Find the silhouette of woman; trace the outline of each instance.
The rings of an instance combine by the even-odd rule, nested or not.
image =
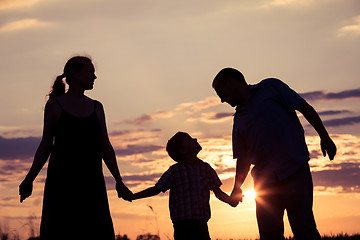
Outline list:
[[[118,196],[130,201],[132,192],[123,184],[117,164],[114,150],[109,140],[107,132],[104,111],[101,103],[84,95],[84,90],[91,90],[96,78],[95,69],[90,58],[81,56],[76,56],[68,60],[64,68],[64,73],[56,78],[48,101],[45,105],[43,135],[40,144],[36,152],[33,163],[27,175],[19,187],[20,203],[31,195],[34,181],[50,155],[44,192],[43,205],[40,233],[41,239],[109,239],[114,240],[114,231],[109,209],[105,183],[102,168],[102,158],[115,179]],[[70,89],[65,93],[63,78],[65,77]]]

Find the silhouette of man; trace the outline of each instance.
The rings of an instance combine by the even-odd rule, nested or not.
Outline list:
[[[284,228],[283,217],[285,208],[295,239],[320,239],[320,235],[317,229],[312,210],[313,194],[313,185],[309,165],[309,154],[305,140],[304,131],[295,111],[299,110],[320,136],[323,155],[328,154],[331,161],[336,153],[336,146],[329,136],[317,112],[300,96],[280,80],[272,78],[263,80],[256,85],[248,85],[242,73],[232,68],[225,68],[220,71],[213,80],[213,87],[221,100],[236,108],[233,127],[233,156],[237,161],[235,181],[231,197],[242,201],[242,194],[241,187],[250,169],[250,164],[254,165],[252,172],[256,194],[256,213],[259,231],[261,240],[270,240],[284,239]]]

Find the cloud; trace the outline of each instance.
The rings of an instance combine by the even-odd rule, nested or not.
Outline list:
[[[117,130],[110,132],[109,133],[110,136],[130,136],[139,134],[144,135],[152,133],[158,133],[162,131],[161,129],[149,129],[151,130],[144,129],[140,129],[132,130],[126,129],[128,130]]]
[[[115,151],[116,155],[119,156],[125,156],[137,154],[147,153],[159,150],[164,148],[163,146],[159,145],[152,145],[154,144],[146,145],[132,145],[128,144],[125,148],[116,148]]]
[[[0,136],[7,138],[22,137],[27,137],[31,136],[38,135],[39,131],[40,130],[34,129],[25,129],[24,127],[20,126],[0,126]]]
[[[281,7],[290,6],[296,7],[303,6],[309,6],[312,2],[313,4],[314,0],[272,0],[270,1],[264,1],[264,2],[261,6],[261,8]]]
[[[191,109],[196,112],[206,109],[207,109],[214,106],[221,104],[221,103],[218,97],[207,97],[206,99],[196,102],[191,105]]]
[[[330,110],[326,111],[319,111],[318,114],[322,116],[333,115],[343,114],[346,113],[344,114],[348,113],[352,113],[352,111],[346,110]]]
[[[124,180],[125,181],[141,182],[146,181],[150,181],[154,182],[158,180],[161,176],[164,173],[143,173],[141,174],[131,174],[123,175],[122,177]]]
[[[131,119],[116,122],[114,123],[123,124],[128,124],[141,125],[149,122],[153,122],[155,119],[162,118],[169,118],[173,116],[174,114],[175,113],[164,111],[157,111],[157,112],[149,114],[143,114],[137,118]]]
[[[188,121],[200,121],[210,123],[216,123],[224,121],[231,119],[234,113],[232,112],[211,112],[209,113],[202,113],[200,117],[197,117],[189,118]]]
[[[352,19],[352,23],[349,24],[342,27],[338,30],[338,37],[355,36],[360,36],[360,16],[357,16]]]
[[[23,20],[19,20],[8,23],[0,27],[0,32],[8,32],[21,30],[28,29],[40,28],[45,27],[50,25],[51,24],[47,22],[43,22],[37,19],[21,19]]]
[[[149,114],[143,114],[133,119],[124,120],[115,122],[115,123],[120,124],[126,124],[141,125],[155,121],[156,119],[163,118],[170,118],[174,116],[178,113],[192,114],[198,112],[202,111],[214,106],[221,104],[220,100],[216,97],[208,97],[203,100],[196,102],[182,103],[180,104],[176,107],[174,112],[168,111],[159,110],[159,111]]]
[[[34,155],[39,144],[41,139],[38,137],[15,138],[4,138],[0,136],[0,159],[7,160],[21,159],[25,159],[32,158]]]
[[[329,188],[341,189],[340,192],[360,192],[360,181],[359,183],[360,175],[360,162],[354,162],[350,163],[346,163],[330,164],[325,166],[332,168],[324,170],[312,172],[313,179],[314,185],[318,187],[323,187],[323,191]],[[322,189],[318,188],[316,189]]]
[[[43,1],[45,0],[1,0],[0,3],[0,10],[10,9],[17,8],[30,7]]]
[[[356,89],[352,89],[338,92],[329,92],[329,93],[322,91],[317,91],[302,93],[300,95],[307,100],[339,100],[351,98],[360,98],[360,88]]]
[[[323,121],[324,125],[328,127],[337,127],[347,125],[353,125],[359,123],[360,123],[360,116],[354,116],[356,117],[351,117],[341,118],[326,120]]]

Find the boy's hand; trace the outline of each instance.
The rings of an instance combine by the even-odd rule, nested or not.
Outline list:
[[[326,156],[326,152],[328,155],[330,160],[333,160],[336,153],[337,149],[335,144],[329,136],[327,136],[322,138],[321,137],[320,143],[321,145],[321,149],[324,157]]]
[[[127,201],[132,202],[133,198],[133,193],[126,187],[122,181],[120,182],[116,182],[116,190],[118,194],[118,197],[121,198],[122,198]]]
[[[230,198],[228,204],[233,207],[235,207],[239,204],[239,200],[238,199],[234,199],[234,198],[230,196]]]
[[[231,201],[230,205],[233,206],[231,203],[235,204],[236,203],[235,207],[239,202],[242,202],[244,194],[243,196],[241,188],[235,187],[234,187],[230,196]]]

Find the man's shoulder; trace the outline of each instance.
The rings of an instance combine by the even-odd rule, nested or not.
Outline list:
[[[262,91],[259,91],[263,93],[264,91],[268,94],[275,93],[279,91],[280,90],[286,90],[289,88],[288,85],[281,80],[276,78],[267,78],[262,80],[257,84],[252,86],[253,89],[262,89]]]
[[[273,78],[267,78],[262,80],[257,84],[255,85],[260,87],[264,86],[270,86],[276,84],[283,84],[283,81],[279,80],[281,79]]]

